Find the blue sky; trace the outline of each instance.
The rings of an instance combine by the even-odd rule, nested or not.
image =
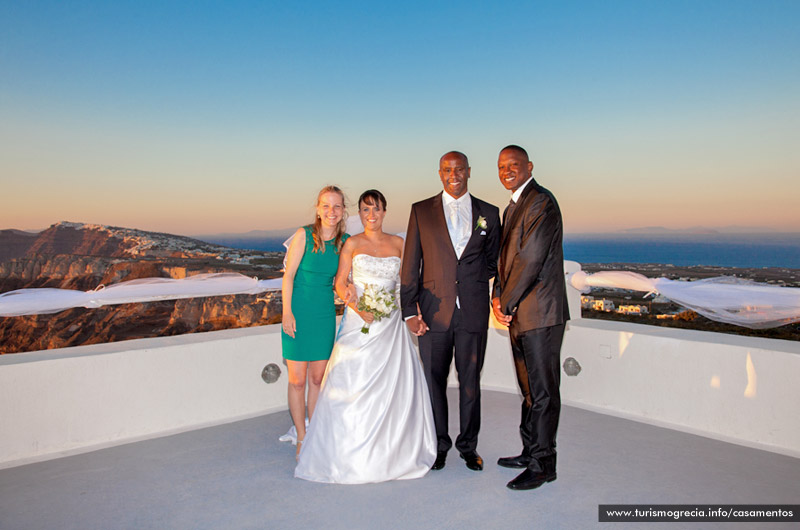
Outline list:
[[[341,185],[353,200],[366,188],[380,188],[389,200],[388,227],[402,231],[411,203],[439,192],[438,157],[452,148],[468,153],[472,167],[471,192],[500,206],[509,198],[496,177],[496,152],[509,143],[521,144],[532,154],[537,181],[557,194],[570,233],[655,225],[673,227],[742,225],[800,232],[800,97],[800,2],[782,1],[407,2],[385,6],[375,2],[8,2],[0,0],[0,171],[4,201],[0,228],[42,228],[62,219],[188,234],[291,227],[310,221],[317,190],[328,182]]]

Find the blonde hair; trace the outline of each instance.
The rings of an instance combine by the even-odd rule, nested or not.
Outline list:
[[[318,194],[315,209],[319,204],[322,196],[327,193],[335,193],[339,194],[342,200],[343,208],[343,212],[342,219],[337,223],[335,233],[335,239],[334,243],[336,252],[339,252],[343,243],[343,238],[346,228],[347,211],[346,200],[344,193],[340,188],[334,185],[329,185],[322,188]],[[324,241],[322,238],[321,218],[317,214],[314,223],[311,225],[313,241],[313,252],[325,251]]]

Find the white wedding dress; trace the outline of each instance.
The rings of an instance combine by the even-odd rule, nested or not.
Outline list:
[[[295,477],[318,482],[354,484],[423,477],[436,459],[436,437],[429,395],[420,359],[398,308],[390,316],[372,323],[367,334],[361,332],[364,322],[356,312],[346,309],[324,378],[320,395],[299,456]],[[366,284],[378,284],[393,293],[399,280],[400,257],[381,258],[362,254],[353,257],[352,266],[353,281],[360,296]]]

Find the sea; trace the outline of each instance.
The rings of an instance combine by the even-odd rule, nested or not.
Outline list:
[[[564,247],[565,259],[586,263],[642,263],[669,264],[677,266],[716,266],[746,268],[760,268],[771,267],[800,269],[800,233],[736,234],[717,233],[713,234],[570,234],[564,236]]]
[[[741,234],[719,233],[689,234],[647,234],[595,233],[591,234],[566,234],[564,238],[564,251],[566,259],[584,263],[644,263],[667,264],[678,266],[715,266],[749,268],[771,267],[800,269],[800,233],[753,233]],[[209,241],[237,248],[268,251],[283,251],[283,238],[267,238],[263,239],[233,239]]]

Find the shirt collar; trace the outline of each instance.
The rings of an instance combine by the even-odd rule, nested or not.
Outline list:
[[[459,203],[459,205],[463,205],[471,202],[471,197],[468,191],[461,196],[457,199],[454,198],[446,192],[443,192],[442,195],[443,204],[446,206],[450,206],[454,203]]]
[[[520,186],[517,190],[513,192],[511,197],[514,202],[518,202],[519,199],[524,190],[533,180],[533,175],[531,175],[527,181]]]

